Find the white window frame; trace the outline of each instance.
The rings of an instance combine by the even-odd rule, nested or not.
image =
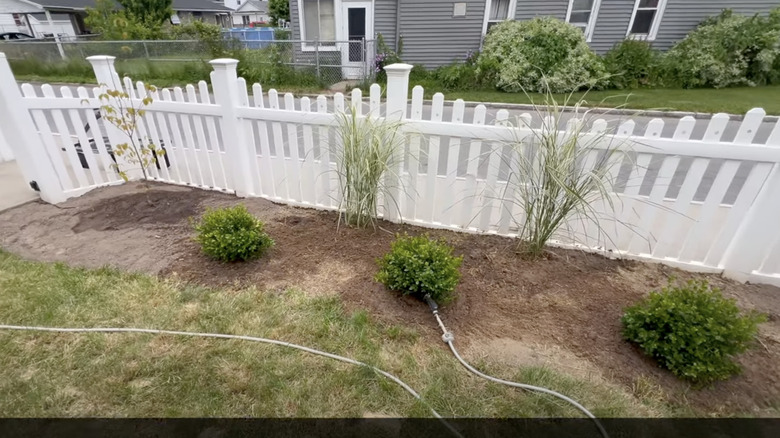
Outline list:
[[[489,15],[493,0],[486,0],[483,23],[482,32],[483,39],[487,32],[488,24],[491,20],[489,20]],[[506,19],[501,21],[514,20],[516,12],[517,0],[510,0],[509,7],[508,15]]]
[[[601,0],[594,0],[591,10],[588,22],[584,30],[587,42],[591,42],[595,27],[597,19],[598,13],[600,9]],[[573,7],[574,0],[569,0],[569,4],[567,10],[565,22],[569,23]]]
[[[307,39],[305,33],[305,21],[303,9],[303,0],[298,1],[299,22],[298,24],[301,40],[301,50],[305,52],[312,52],[316,51],[325,52],[336,52],[341,51],[337,44],[332,46],[319,44],[319,48],[314,46],[316,45],[304,43]],[[341,11],[342,0],[334,0],[334,23],[336,35],[342,22]]]
[[[626,33],[627,38],[650,41],[655,41],[666,6],[667,0],[660,0],[656,8],[656,13],[653,18],[653,23],[652,23],[648,34],[632,34],[631,30],[633,26],[639,6],[640,0],[635,0],[635,2],[632,14]],[[652,8],[643,8],[643,10],[648,10]]]

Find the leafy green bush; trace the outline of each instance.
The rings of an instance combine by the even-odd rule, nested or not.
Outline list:
[[[778,73],[776,69],[780,64],[780,9],[775,9],[767,16],[756,15],[751,17],[735,15],[729,10],[725,10],[718,16],[704,21],[666,54],[663,65],[665,84],[688,88],[699,87],[713,87],[718,88],[737,85],[753,86],[766,84],[777,77]]]
[[[397,50],[393,50],[385,43],[384,38],[381,33],[378,33],[376,38],[376,53],[373,64],[376,82],[381,83],[385,83],[387,80],[386,72],[384,70],[384,66],[402,62],[401,56],[403,49],[403,44],[402,39],[399,39],[399,46]]]
[[[622,319],[624,337],[630,341],[638,344],[644,351],[677,376],[700,385],[708,384],[718,380],[723,380],[740,371],[739,365],[732,360],[734,356],[747,350],[756,336],[758,323],[765,321],[765,316],[754,313],[741,314],[733,299],[725,299],[718,289],[711,289],[706,281],[690,281],[680,287],[669,285],[660,292],[654,292],[646,299],[634,306],[627,308]]]
[[[411,237],[407,236],[399,237],[392,243],[391,251],[378,261],[380,269],[375,279],[392,290],[421,297],[428,293],[435,300],[441,303],[447,303],[454,298],[453,291],[460,278],[459,268],[463,259],[452,255],[453,249],[442,240],[432,240],[425,236]]]
[[[455,63],[437,68],[432,74],[433,78],[436,79],[444,90],[468,90],[473,89],[479,85],[476,67],[472,65],[459,63]]]
[[[240,205],[230,208],[210,209],[204,214],[199,222],[195,224],[196,236],[195,240],[199,242],[205,254],[217,260],[225,262],[244,261],[260,257],[263,253],[272,247],[274,242],[264,231],[264,224],[248,212],[245,206]]]
[[[609,80],[612,87],[620,89],[652,85],[655,81],[657,66],[659,55],[647,41],[627,39],[617,44],[605,54],[604,59],[605,68],[610,75]]]
[[[589,48],[584,35],[579,29],[572,25],[551,17],[546,17],[523,21],[508,20],[493,26],[485,38],[482,50],[477,61],[478,73],[485,84],[491,84],[505,92],[570,92],[582,88],[598,87],[603,83],[606,73],[599,57]]]

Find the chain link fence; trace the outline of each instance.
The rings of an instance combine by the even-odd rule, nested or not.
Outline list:
[[[57,65],[77,62],[94,55],[108,55],[116,57],[120,72],[131,74],[144,68],[148,69],[186,69],[194,63],[203,64],[214,57],[233,56],[240,60],[239,71],[249,81],[259,82],[265,86],[288,85],[312,86],[314,82],[324,87],[346,80],[359,82],[372,79],[374,72],[375,42],[370,40],[336,41],[264,40],[242,40],[231,38],[217,43],[197,40],[123,41],[34,41],[0,42],[0,49],[12,63],[45,64],[47,69]]]

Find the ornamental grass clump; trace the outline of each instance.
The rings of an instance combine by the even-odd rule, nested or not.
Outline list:
[[[631,145],[627,139],[611,136],[610,129],[592,130],[592,111],[584,109],[585,101],[569,103],[570,95],[560,105],[548,89],[543,105],[534,106],[536,119],[542,120],[541,127],[516,132],[510,141],[501,143],[501,147],[510,149],[511,153],[502,160],[509,172],[503,201],[513,205],[512,210],[521,212],[512,217],[519,231],[520,251],[528,258],[540,258],[545,252],[545,246],[557,233],[576,243],[584,243],[591,238],[608,238],[601,225],[602,220],[615,217],[613,200],[611,196],[621,162],[628,154]],[[598,236],[582,235],[574,229],[585,224],[593,224]],[[530,121],[518,117],[516,128],[530,128]]]
[[[648,355],[677,376],[700,386],[706,385],[718,380],[724,380],[740,372],[740,365],[733,360],[736,355],[745,351],[754,343],[757,333],[757,325],[766,320],[765,316],[754,312],[742,313],[733,299],[724,298],[718,288],[711,288],[705,280],[694,280],[680,286],[670,285],[657,292],[652,292],[650,296],[626,310],[622,320],[624,337],[637,345]]]
[[[264,230],[264,223],[249,213],[244,205],[208,210],[194,226],[196,233],[195,239],[201,246],[204,253],[211,258],[224,262],[246,261],[258,258],[274,245],[274,242]]]
[[[429,295],[436,301],[443,304],[454,300],[453,292],[460,279],[459,268],[462,262],[462,257],[453,255],[453,248],[442,240],[433,240],[424,235],[415,237],[405,236],[400,236],[392,243],[390,252],[384,255],[378,262],[380,269],[376,276],[376,280],[391,290],[400,292],[405,295],[413,295],[419,298]]]
[[[371,115],[361,116],[354,109],[337,115],[336,134],[337,147],[331,149],[331,153],[335,155],[340,193],[340,209],[343,213],[342,219],[350,226],[360,227],[374,226],[378,217],[377,206],[380,193],[385,193],[384,203],[386,209],[397,208],[397,203],[388,189],[398,186],[398,173],[405,137],[401,130],[402,122],[389,120]]]

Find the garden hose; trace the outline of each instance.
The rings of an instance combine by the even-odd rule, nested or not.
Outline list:
[[[440,414],[424,401],[420,395],[407,384],[394,375],[368,364],[349,358],[303,346],[287,342],[257,337],[238,335],[193,332],[166,330],[135,328],[70,328],[5,325],[0,324],[0,329],[5,330],[36,331],[67,333],[129,333],[158,334],[210,338],[242,340],[269,344],[291,348],[358,366],[366,367],[396,383],[418,400],[427,406],[434,417],[438,419],[451,431],[458,437],[463,438],[461,434],[448,423]]]
[[[425,294],[424,298],[443,333],[442,340],[447,344],[454,355],[465,368],[474,374],[484,379],[509,386],[524,389],[530,391],[547,394],[556,397],[565,401],[572,405],[582,412],[589,418],[593,420],[603,438],[609,438],[609,436],[599,420],[594,415],[578,402],[564,395],[552,390],[546,388],[525,384],[509,381],[490,376],[481,372],[472,366],[461,357],[454,345],[454,334],[446,329],[439,314],[437,303],[431,298],[429,294]]]

